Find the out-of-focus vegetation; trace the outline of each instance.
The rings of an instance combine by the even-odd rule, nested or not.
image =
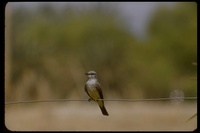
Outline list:
[[[140,42],[132,33],[128,32],[126,23],[122,20],[120,20],[116,8],[106,6],[103,4],[98,4],[94,7],[83,11],[67,6],[62,10],[55,10],[51,5],[45,4],[32,11],[22,7],[15,9],[11,16],[10,45],[9,53],[11,57],[10,62],[11,67],[10,72],[9,88],[6,88],[6,101],[55,98],[66,98],[70,96],[78,98],[86,96],[84,90],[84,85],[87,78],[84,73],[90,70],[95,70],[98,74],[99,80],[106,97],[141,98],[147,97],[151,98],[162,97],[169,97],[170,93],[173,89],[178,89],[183,91],[186,96],[196,96],[197,85],[196,80],[192,79],[196,77],[196,66],[191,64],[197,60],[197,7],[196,3],[178,3],[174,8],[168,8],[163,6],[158,8],[153,15],[148,26],[148,40]]]

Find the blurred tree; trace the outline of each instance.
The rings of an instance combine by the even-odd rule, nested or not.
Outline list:
[[[153,90],[157,88],[157,89],[166,88],[165,90],[170,87],[174,86],[182,88],[187,94],[191,93],[194,95],[196,91],[196,84],[192,81],[190,81],[189,75],[196,73],[196,69],[192,66],[192,62],[196,62],[197,58],[197,6],[195,2],[186,2],[182,3],[178,3],[174,8],[169,8],[162,6],[156,10],[154,15],[151,20],[149,26],[149,40],[147,50],[149,53],[151,59],[149,63],[153,70],[151,74],[152,78],[151,83],[155,85],[161,84],[157,87],[152,87]],[[184,80],[185,76],[187,77],[187,81]],[[166,81],[170,81],[167,84]],[[177,85],[171,85],[175,83]],[[165,95],[167,93],[164,91]],[[170,89],[167,90],[170,91]],[[165,81],[165,86],[164,84]]]
[[[163,7],[157,9],[150,22],[148,30],[149,38],[146,42],[139,42],[132,34],[127,31],[128,28],[125,21],[121,20],[119,14],[115,8],[104,4],[97,4],[92,8],[85,9],[83,10],[66,6],[63,10],[57,11],[49,4],[43,4],[33,11],[21,7],[15,10],[12,15],[12,47],[11,51],[12,69],[11,80],[13,91],[9,95],[15,100],[55,98],[63,98],[71,96],[78,97],[84,96],[84,85],[87,78],[84,73],[90,70],[95,70],[98,74],[100,82],[105,93],[105,97],[118,95],[126,98],[159,97],[169,97],[170,90],[180,88],[190,95],[196,94],[196,84],[194,80],[190,80],[187,76],[193,74],[197,71],[191,63],[196,61],[197,57],[197,53],[196,49],[197,45],[197,24],[196,3],[178,3],[176,7],[170,9]]]
[[[126,56],[126,44],[130,42],[134,42],[134,39],[131,34],[126,31],[119,20],[117,15],[114,10],[108,9],[108,11],[100,4],[91,10],[87,10],[84,12],[79,12],[75,11],[70,8],[67,14],[63,14],[64,16],[58,17],[55,10],[49,5],[41,5],[36,12],[30,12],[23,11],[26,9],[18,9],[13,15],[13,25],[14,29],[13,36],[14,43],[13,44],[13,54],[12,58],[13,64],[13,71],[12,78],[13,86],[26,86],[23,90],[26,96],[22,96],[21,99],[28,98],[36,98],[41,99],[47,97],[56,98],[69,96],[74,89],[78,95],[82,95],[84,86],[84,81],[88,78],[84,76],[84,72],[90,70],[94,70],[105,76],[100,80],[105,84],[106,88],[117,92],[124,89],[121,87],[126,80],[120,72],[128,73],[125,68],[129,66],[124,64]],[[39,85],[42,86],[42,84],[46,85],[46,91],[41,91]],[[22,90],[17,90],[19,87],[15,87],[16,91],[21,92]],[[41,92],[50,95],[40,95]],[[29,85],[23,85],[29,83]],[[64,10],[66,13],[67,9]]]
[[[160,51],[165,53],[172,63],[176,64],[177,70],[177,71],[181,72],[185,72],[186,71],[194,73],[195,72],[192,65],[191,64],[196,61],[197,57],[197,6],[195,2],[186,2],[182,3],[178,3],[176,8],[172,9],[168,9],[163,7],[160,7],[156,12],[156,13],[152,19],[152,20],[149,27],[149,33],[151,40],[156,40],[155,44],[153,41],[152,45],[159,45],[156,48],[158,47]]]

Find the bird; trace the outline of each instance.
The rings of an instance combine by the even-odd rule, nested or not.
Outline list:
[[[87,100],[89,101],[93,100],[94,101],[97,103],[98,103],[99,106],[103,115],[107,116],[109,115],[105,107],[104,102],[103,100],[99,100],[97,99],[101,99],[105,98],[103,96],[103,92],[97,79],[97,73],[94,71],[90,71],[84,74],[88,75],[88,80],[85,85],[85,91],[90,98]]]

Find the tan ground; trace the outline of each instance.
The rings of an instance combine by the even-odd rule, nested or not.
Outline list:
[[[185,104],[177,105],[173,105],[169,102],[157,103],[159,102],[154,103],[150,102],[142,103],[143,102],[138,103],[116,102],[106,102],[106,107],[109,113],[109,116],[103,116],[100,111],[99,107],[93,102],[72,102],[68,103],[64,102],[62,103],[41,103],[13,105],[5,105],[5,124],[7,128],[13,131],[22,131],[26,130],[33,131],[47,131],[51,130],[56,131],[84,131],[88,130],[93,131],[101,130],[105,131],[113,131],[111,130],[120,131],[124,130],[127,131],[177,131],[181,131],[185,130],[189,131],[197,129],[197,116],[188,122],[185,121],[197,112],[197,107],[196,103]]]

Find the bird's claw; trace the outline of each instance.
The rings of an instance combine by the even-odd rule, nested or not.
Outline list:
[[[88,99],[89,103],[92,99],[90,98]]]

